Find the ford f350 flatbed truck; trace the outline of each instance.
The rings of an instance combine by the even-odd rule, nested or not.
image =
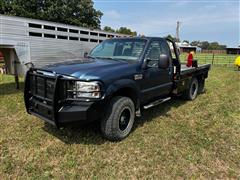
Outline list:
[[[98,120],[101,122],[101,131],[106,138],[113,141],[121,140],[128,136],[132,128],[136,116],[141,116],[141,110],[146,109],[159,104],[168,100],[175,96],[182,96],[186,99],[193,100],[203,91],[205,80],[208,76],[208,72],[210,68],[209,64],[192,67],[187,67],[180,62],[178,50],[175,43],[168,39],[153,37],[135,37],[131,38],[119,38],[106,40],[98,45],[85,57],[81,59],[50,65],[41,69],[33,68],[29,69],[26,75],[25,82],[24,99],[27,112],[40,118],[49,123],[59,127],[78,122],[88,122]]]

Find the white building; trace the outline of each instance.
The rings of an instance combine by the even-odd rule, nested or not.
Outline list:
[[[32,64],[36,67],[42,67],[42,66],[54,63],[83,57],[84,53],[89,51],[99,43],[108,38],[113,37],[122,37],[126,35],[107,32],[99,30],[93,30],[81,27],[69,25],[46,21],[10,16],[0,15],[0,51],[4,53],[4,58],[8,74],[15,74],[24,75],[27,69],[27,64]]]
[[[201,52],[201,48],[196,46],[191,46],[189,43],[185,42],[178,42],[176,43],[180,50],[180,52],[191,52],[192,51],[197,52]]]

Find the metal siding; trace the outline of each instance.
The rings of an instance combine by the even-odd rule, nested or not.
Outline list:
[[[15,20],[11,18],[11,19],[4,18],[4,16],[2,16],[3,18],[2,17],[2,22],[1,23],[5,25],[18,26],[23,26],[24,24],[24,22],[16,19]]]
[[[46,40],[42,38],[38,38],[38,40],[30,40],[30,44],[31,50],[30,48],[31,59],[33,63],[37,66],[42,66],[58,62],[61,62],[65,60],[76,59],[83,57],[84,52],[88,51],[96,45],[96,43],[85,43],[78,41],[69,42],[69,40],[52,39]]]
[[[3,35],[9,36],[13,35],[22,36],[26,36],[27,35],[25,30],[23,29],[14,28],[13,30],[13,28],[9,28],[5,26],[2,26],[1,29]]]
[[[80,37],[81,38],[86,38],[90,41],[90,39],[95,39],[99,41],[97,42],[107,39],[109,35],[112,36],[117,36],[121,37],[126,36],[121,34],[105,32],[101,30],[93,30],[76,26],[62,24],[58,23],[32,19],[17,17],[0,15],[0,45],[10,45],[14,46],[20,65],[19,69],[26,69],[25,62],[32,62],[36,67],[40,67],[51,64],[55,63],[69,60],[76,59],[83,57],[84,53],[89,51],[99,43],[94,42],[88,42],[80,41]],[[41,33],[42,37],[29,36],[29,32],[37,33]],[[41,28],[37,28],[29,27],[29,23],[37,24],[41,25]],[[56,30],[51,30],[43,29],[44,25],[50,26],[54,26]],[[56,36],[55,38],[48,38],[44,37],[43,38],[44,34],[52,34]],[[68,32],[57,31],[57,27],[64,28],[68,29]],[[67,40],[57,39],[57,35],[63,36],[67,36],[68,38]],[[69,37],[78,37],[79,39],[78,41],[70,40],[69,41]],[[69,32],[69,28],[70,29],[78,30],[79,32],[75,33]],[[80,34],[80,31],[87,31],[89,35]],[[97,33],[97,36],[90,34],[90,32]],[[106,37],[99,36],[99,34],[106,34]]]

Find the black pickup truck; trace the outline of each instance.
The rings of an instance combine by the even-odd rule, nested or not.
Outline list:
[[[28,113],[36,116],[45,121],[58,127],[64,126],[78,122],[88,122],[98,120],[101,122],[101,131],[106,138],[113,141],[120,140],[128,136],[131,130],[136,116],[141,116],[141,111],[169,100],[175,96],[182,96],[186,99],[193,100],[203,91],[205,80],[208,76],[210,65],[201,65],[193,67],[187,67],[180,63],[179,54],[178,50],[174,42],[168,39],[153,37],[134,37],[132,38],[119,38],[106,40],[98,45],[87,55],[81,59],[66,62],[47,66],[41,69],[32,68],[26,73],[24,97],[26,109]]]

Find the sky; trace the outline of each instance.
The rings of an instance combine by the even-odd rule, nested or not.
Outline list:
[[[115,29],[122,27],[127,27],[137,32],[146,36],[164,36],[171,34],[175,36],[176,32],[176,22],[180,20],[180,40],[190,40],[188,41],[198,40],[202,41],[206,40],[211,42],[216,41],[229,47],[236,47],[240,45],[240,0],[93,0],[95,8],[103,12],[101,23],[101,27],[108,26],[112,27]]]

